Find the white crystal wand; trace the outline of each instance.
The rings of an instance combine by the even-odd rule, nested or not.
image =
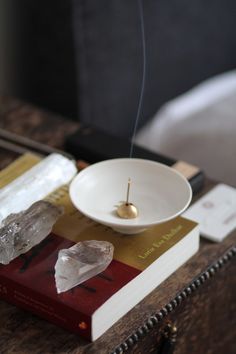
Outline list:
[[[61,186],[68,183],[74,176],[77,172],[77,170],[74,162],[59,154],[53,153],[34,166],[29,170],[4,187],[0,191],[0,227],[3,219],[12,213],[17,213],[30,207],[33,203],[42,199]]]

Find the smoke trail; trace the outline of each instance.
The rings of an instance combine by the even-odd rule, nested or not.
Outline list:
[[[143,63],[142,79],[140,95],[139,100],[137,113],[136,117],[132,136],[131,140],[131,144],[129,157],[131,158],[133,154],[134,141],[136,134],[137,129],[141,113],[141,111],[143,100],[144,91],[146,75],[146,47],[145,36],[144,19],[143,4],[142,0],[138,0],[141,30],[142,49]]]

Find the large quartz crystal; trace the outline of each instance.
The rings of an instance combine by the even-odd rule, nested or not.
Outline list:
[[[0,263],[7,264],[12,260],[21,254],[25,253],[31,249],[31,248],[39,243],[50,233],[55,222],[63,212],[63,207],[59,207],[45,201],[38,201],[26,210],[16,214],[10,214],[7,218],[3,220],[0,230]]]
[[[68,249],[63,249],[59,251],[58,259],[55,268],[55,277],[57,292],[59,293],[64,292],[78,285],[105,270],[112,260],[114,248],[112,244],[106,241],[101,241],[89,240],[80,242],[74,245]]]
[[[78,172],[74,162],[59,154],[53,153],[34,166],[29,170],[23,174],[1,189],[0,190],[0,224],[10,213],[17,213],[30,207],[35,202],[44,198],[49,194],[61,186],[68,183],[74,176]]]

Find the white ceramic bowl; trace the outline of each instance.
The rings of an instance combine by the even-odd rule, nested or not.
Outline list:
[[[122,158],[118,159],[107,160],[91,165],[79,173],[72,181],[69,191],[71,199],[75,207],[82,213],[92,219],[100,223],[111,227],[116,231],[127,234],[133,234],[141,232],[146,229],[157,224],[173,219],[184,211],[190,203],[192,196],[192,189],[187,179],[175,170],[163,164],[143,159],[129,158]],[[129,178],[131,179],[130,196],[129,201],[139,208],[139,216],[134,219],[123,219],[118,216],[116,212],[117,207],[121,202],[125,202],[126,198],[127,183]]]

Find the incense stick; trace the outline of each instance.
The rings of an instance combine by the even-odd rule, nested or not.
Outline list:
[[[11,151],[19,153],[24,153],[28,151],[31,151],[39,153],[43,155],[47,155],[53,153],[58,153],[63,155],[69,158],[70,159],[74,159],[72,155],[61,150],[35,141],[31,139],[11,132],[0,128],[0,146],[10,151]]]

